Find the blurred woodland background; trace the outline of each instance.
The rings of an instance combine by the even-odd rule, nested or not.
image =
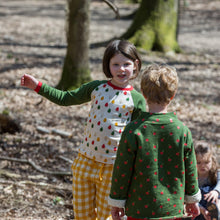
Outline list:
[[[66,25],[67,2],[62,0],[1,0],[0,5],[0,192],[0,219],[74,219],[74,214],[72,210],[71,163],[76,156],[83,132],[83,127],[86,120],[90,103],[78,106],[60,107],[50,102],[31,91],[20,86],[20,77],[25,73],[32,74],[40,80],[52,86],[57,86],[60,81],[62,73],[67,50]],[[177,41],[180,49],[178,54],[172,50],[162,51],[139,48],[143,63],[143,68],[152,63],[168,63],[176,68],[180,79],[179,89],[175,99],[170,106],[170,110],[176,110],[179,118],[185,122],[192,132],[194,141],[205,140],[212,143],[215,147],[217,156],[220,158],[220,57],[220,0],[180,0]],[[90,19],[89,34],[88,62],[91,79],[104,79],[105,77],[102,71],[102,58],[106,42],[113,38],[117,38],[123,35],[133,22],[133,14],[140,6],[139,2],[131,4],[121,0],[112,1],[119,11],[120,18],[116,20],[116,14],[106,2],[92,0],[89,6]],[[139,90],[140,78],[133,80],[134,87]]]

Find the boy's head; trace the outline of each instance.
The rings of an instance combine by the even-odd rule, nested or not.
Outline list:
[[[170,100],[172,100],[175,95],[176,92],[178,87],[178,77],[175,68],[171,67],[167,65],[160,65],[155,64],[148,66],[143,72],[141,82],[141,89],[144,96],[147,100],[148,104],[155,103],[165,105],[169,104]]]
[[[103,61],[102,68],[103,66],[103,71],[107,78],[112,78],[112,75],[110,71],[110,66],[109,66],[111,58],[120,53],[134,62],[136,60],[138,60],[138,65],[133,77],[131,78],[136,78],[141,68],[142,63],[139,55],[136,48],[133,44],[128,41],[124,40],[114,40],[110,42],[106,48],[105,53],[104,51]]]

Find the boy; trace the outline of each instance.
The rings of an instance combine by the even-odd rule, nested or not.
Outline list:
[[[118,220],[126,214],[128,220],[153,219],[181,219],[184,215],[184,201],[186,204],[186,210],[193,218],[199,214],[199,208],[197,203],[201,200],[201,194],[198,185],[196,160],[191,133],[189,129],[177,118],[176,112],[168,112],[167,108],[170,102],[174,97],[176,93],[178,85],[178,79],[176,70],[166,65],[150,65],[143,73],[141,83],[141,88],[150,112],[144,112],[135,120],[126,126],[121,138],[113,171],[111,191],[109,198],[109,205],[112,206],[112,216],[113,220]]]

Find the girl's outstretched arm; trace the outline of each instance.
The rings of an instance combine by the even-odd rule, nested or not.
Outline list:
[[[217,191],[213,190],[208,193],[204,195],[204,199],[208,201],[209,202],[216,203],[217,204],[218,203],[218,199],[219,193]]]
[[[26,74],[24,74],[21,78],[21,86],[23,86],[33,90],[35,90],[39,82],[37,79],[30,75]]]

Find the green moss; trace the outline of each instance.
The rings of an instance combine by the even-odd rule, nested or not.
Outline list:
[[[137,46],[137,47],[142,48],[145,50],[150,51],[153,47],[155,39],[155,33],[153,29],[148,25],[144,27],[141,30],[137,31],[135,35],[131,38],[129,40]]]
[[[165,52],[170,51],[180,52],[181,50],[176,40],[177,17],[176,4],[175,0],[168,0],[166,1],[162,0],[158,0],[153,2],[143,1],[131,26],[127,32],[124,36],[131,41],[138,47],[142,48],[146,50],[153,50]]]
[[[65,66],[63,69],[62,78],[60,82],[59,83],[56,88],[64,90],[70,90],[75,89],[79,87],[84,83],[91,81],[90,72],[90,70],[86,68],[75,68],[70,71],[69,68],[65,68]]]
[[[10,113],[9,109],[4,109],[2,112],[3,115],[9,115]]]

